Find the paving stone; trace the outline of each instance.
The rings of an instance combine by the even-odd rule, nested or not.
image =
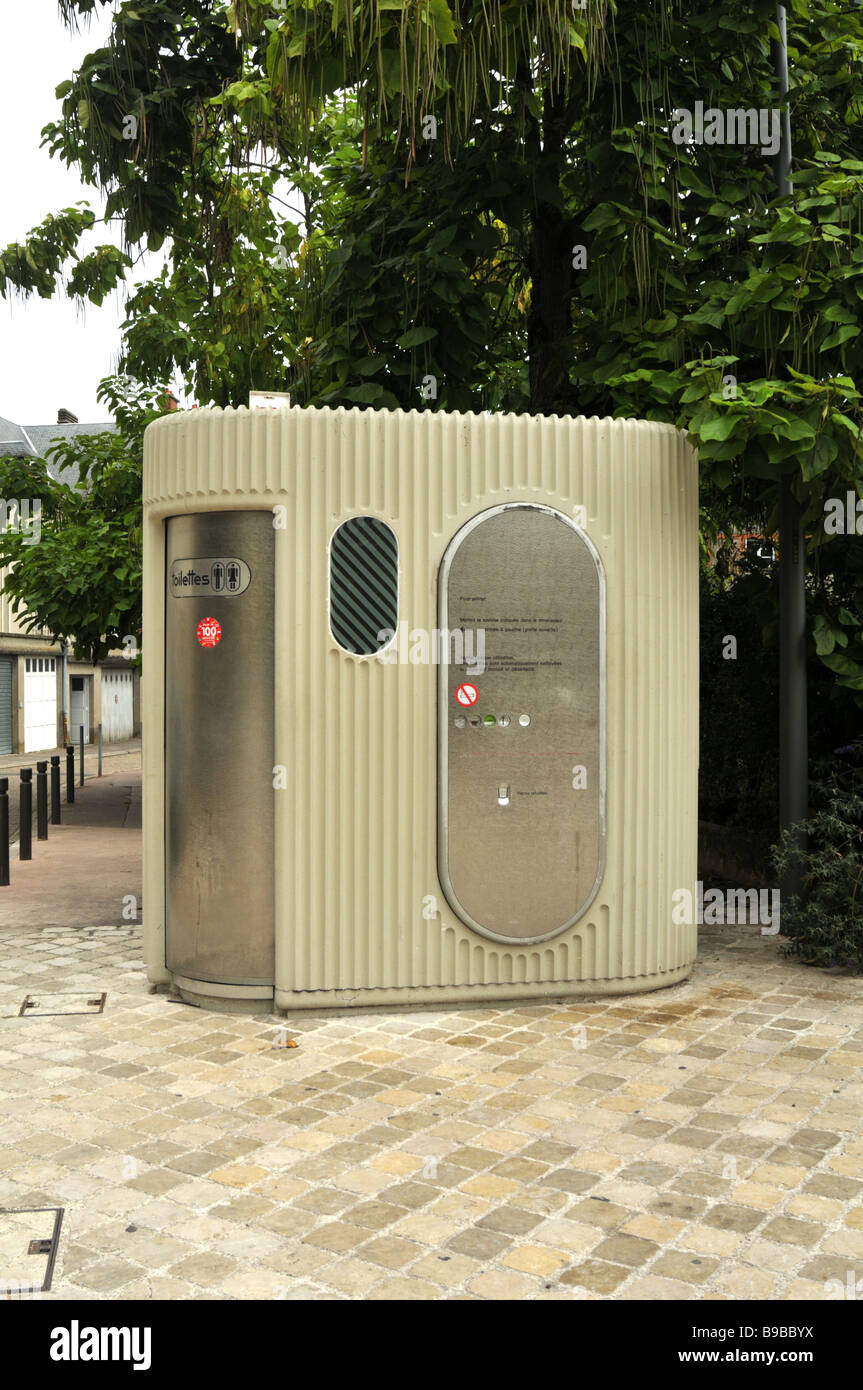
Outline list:
[[[487,1271],[468,1280],[468,1288],[482,1298],[498,1301],[514,1301],[529,1297],[536,1289],[535,1281],[515,1272]]]
[[[612,1230],[634,1214],[629,1209],[600,1197],[590,1196],[568,1208],[566,1215],[568,1219],[588,1225]]]
[[[346,1223],[330,1222],[303,1236],[303,1243],[310,1246],[319,1247],[337,1253],[342,1253],[352,1249],[367,1238],[368,1231]]]
[[[527,1273],[545,1277],[549,1277],[557,1273],[560,1268],[568,1263],[568,1258],[565,1252],[540,1246],[522,1245],[510,1250],[500,1261],[505,1266]]]
[[[613,1294],[620,1284],[631,1275],[631,1269],[625,1266],[617,1265],[598,1259],[589,1259],[564,1271],[559,1277],[560,1284],[585,1288],[590,1292],[605,1295]]]
[[[486,1263],[495,1259],[501,1252],[510,1248],[513,1242],[509,1236],[490,1230],[476,1227],[451,1238],[447,1243],[446,1249]]]
[[[719,947],[710,943],[690,982],[651,998],[340,1015],[309,1012],[296,1029],[303,1045],[289,1056],[272,1048],[272,1022],[182,1009],[145,989],[137,927],[91,934],[8,929],[0,977],[39,978],[41,986],[109,989],[111,1019],[43,1019],[39,1043],[7,1019],[0,1050],[0,1200],[68,1207],[52,1297],[88,1300],[175,1299],[574,1300],[821,1299],[848,1278],[863,1279],[863,1144],[860,1133],[863,1014],[856,980],[830,979],[781,957],[776,942],[723,932]],[[576,1055],[570,1041],[576,1023],[588,1028],[588,1053]],[[38,971],[53,960],[54,982]]]
[[[740,1266],[730,1269],[722,1270],[716,1275],[715,1282],[717,1287],[727,1292],[732,1298],[752,1300],[761,1299],[769,1299],[773,1297],[777,1286],[777,1279],[775,1274]]]
[[[569,1169],[560,1169],[544,1175],[541,1180],[544,1185],[566,1192],[579,1193],[586,1191],[597,1183],[600,1175]]]
[[[348,1214],[351,1224],[370,1231],[382,1229],[393,1224],[408,1213],[408,1208],[398,1206],[389,1201],[371,1201],[360,1203],[351,1207]]]
[[[213,1209],[210,1215],[226,1220],[243,1222],[253,1220],[273,1211],[274,1205],[271,1201],[253,1194],[245,1194]]]
[[[217,1285],[230,1275],[237,1267],[237,1261],[229,1256],[210,1251],[190,1256],[174,1265],[168,1272],[168,1276],[207,1288]]]
[[[422,1252],[418,1245],[393,1236],[384,1236],[366,1242],[358,1253],[362,1259],[391,1269],[400,1268]]]
[[[863,1189],[863,1181],[858,1181],[848,1177],[841,1177],[826,1173],[816,1173],[804,1184],[804,1191],[813,1193],[821,1196],[843,1200],[850,1200],[856,1197]]]
[[[542,1219],[540,1215],[516,1206],[507,1205],[494,1209],[476,1223],[479,1228],[497,1231],[510,1236],[523,1236],[536,1227]]]
[[[710,1209],[703,1218],[703,1225],[715,1227],[720,1230],[742,1233],[748,1233],[756,1229],[761,1223],[763,1219],[763,1214],[744,1206],[737,1206],[721,1203]]]
[[[387,1202],[401,1209],[417,1209],[427,1205],[440,1195],[432,1185],[417,1183],[401,1183],[382,1189],[378,1196],[381,1202]]]
[[[342,1211],[356,1200],[352,1195],[332,1188],[321,1188],[308,1191],[295,1198],[292,1205],[300,1209],[323,1215],[334,1215]]]
[[[233,1298],[261,1301],[277,1300],[290,1298],[291,1290],[289,1282],[279,1273],[262,1269],[249,1269],[237,1271],[221,1283],[221,1295]]]
[[[607,1238],[597,1245],[594,1251],[595,1258],[613,1263],[638,1267],[658,1252],[661,1247],[654,1242],[638,1237],[618,1233]]]
[[[649,1184],[654,1187],[660,1187],[675,1176],[675,1169],[667,1164],[647,1161],[639,1161],[629,1165],[620,1172],[619,1177],[626,1181]]]
[[[179,1185],[182,1181],[182,1174],[173,1172],[163,1169],[152,1169],[131,1179],[127,1184],[131,1188],[143,1192],[160,1195]]]
[[[684,1251],[670,1250],[663,1253],[654,1263],[651,1268],[651,1275],[686,1281],[699,1284],[704,1283],[719,1265],[719,1260],[708,1256],[694,1256]]]
[[[683,1195],[672,1192],[659,1194],[649,1205],[649,1210],[661,1215],[684,1221],[695,1219],[705,1210],[706,1202],[697,1196]]]
[[[782,1216],[768,1222],[763,1231],[763,1239],[803,1246],[809,1248],[817,1243],[824,1236],[824,1227],[813,1223]]]
[[[120,1260],[110,1259],[100,1259],[95,1263],[88,1263],[86,1267],[77,1271],[76,1281],[86,1288],[101,1294],[114,1294],[142,1274],[141,1268]]]

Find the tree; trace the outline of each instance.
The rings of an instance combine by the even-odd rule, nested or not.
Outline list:
[[[114,377],[101,382],[99,395],[116,411],[119,431],[61,439],[52,446],[52,464],[58,469],[77,471],[77,480],[69,484],[53,477],[44,460],[30,457],[0,459],[0,491],[4,497],[30,500],[30,517],[41,507],[41,535],[33,543],[33,531],[22,525],[0,531],[0,565],[8,567],[3,590],[9,595],[26,631],[45,628],[56,641],[70,641],[76,658],[96,663],[123,644],[131,657],[139,651],[141,642],[141,477],[143,429],[165,409],[157,404],[155,392],[148,392]]]
[[[109,190],[109,207],[135,245],[171,238],[171,269],[132,299],[126,335],[127,366],[149,381],[171,361],[190,374],[204,400],[240,402],[249,384],[290,388],[301,402],[645,416],[675,422],[698,444],[705,505],[772,518],[780,478],[787,473],[805,509],[814,558],[811,592],[813,651],[863,704],[860,548],[823,531],[824,502],[861,487],[860,334],[863,97],[860,90],[863,16],[831,0],[795,0],[790,18],[795,166],[793,198],[776,199],[770,162],[772,115],[779,112],[768,43],[775,33],[773,0],[730,0],[729,4],[589,0],[584,9],[565,0],[396,0],[354,7],[335,0],[239,0],[226,11],[200,0],[169,6],[126,0],[116,15],[111,45],[91,55],[61,92],[64,118],[48,131],[54,150]],[[693,118],[697,105],[768,118],[764,132],[711,144]],[[273,170],[286,176],[303,200],[302,242],[274,206]],[[30,290],[20,255],[0,283]],[[68,19],[92,10],[97,0],[62,0]],[[122,140],[129,115],[137,117],[135,144]]]

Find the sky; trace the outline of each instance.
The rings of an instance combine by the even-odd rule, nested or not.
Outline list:
[[[62,25],[56,0],[28,0],[15,5],[3,5],[3,40],[0,46],[0,248],[21,239],[48,214],[86,199],[100,216],[103,209],[98,191],[82,186],[76,170],[49,156],[47,148],[40,149],[41,127],[60,115],[60,104],[54,94],[57,85],[71,76],[85,54],[103,43],[110,29],[110,9],[103,11],[75,36]],[[0,416],[25,425],[54,423],[61,406],[73,412],[83,422],[107,420],[111,413],[95,398],[99,380],[116,369],[120,343],[119,326],[124,319],[122,290],[108,297],[100,307],[80,308],[62,292],[52,300],[0,298]],[[117,229],[98,225],[83,245],[85,250],[109,241],[120,244]],[[136,279],[147,278],[161,263],[161,258],[149,257],[136,270]]]

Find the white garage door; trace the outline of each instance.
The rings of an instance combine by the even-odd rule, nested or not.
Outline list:
[[[24,686],[24,752],[48,750],[57,747],[57,712],[56,657],[27,657],[25,661]]]
[[[130,739],[133,733],[133,673],[125,671],[102,670],[102,715],[103,737],[104,742],[112,742]]]

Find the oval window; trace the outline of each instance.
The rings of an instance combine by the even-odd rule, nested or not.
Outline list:
[[[383,649],[398,628],[398,543],[395,534],[387,524],[375,517],[359,516],[345,521],[333,534],[330,549],[330,629],[337,643],[348,652],[359,655],[372,655]]]

